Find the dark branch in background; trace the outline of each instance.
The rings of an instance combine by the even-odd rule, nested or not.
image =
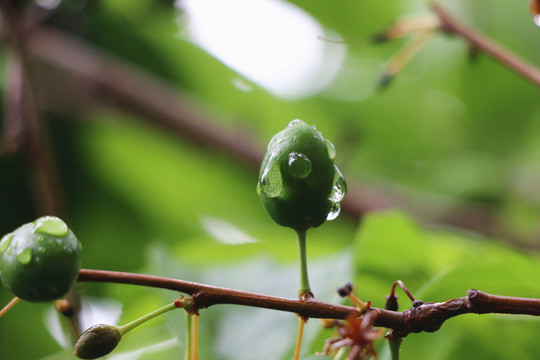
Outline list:
[[[119,108],[147,121],[156,124],[185,139],[230,156],[253,170],[257,171],[264,152],[263,146],[249,142],[252,137],[240,131],[225,130],[203,111],[185,94],[149,73],[110,55],[96,49],[78,39],[59,31],[41,27],[29,34],[28,49],[35,57],[61,71],[66,76],[54,78],[55,88],[47,92],[49,96],[57,92],[59,88],[64,88],[62,92],[50,98],[46,105],[60,111],[81,111],[95,100]],[[426,200],[420,195],[409,199],[399,191],[391,188],[377,189],[349,181],[349,192],[342,205],[343,213],[355,219],[359,219],[370,210],[394,207],[404,208],[426,223],[441,223],[480,232],[488,236],[500,237],[522,246],[534,246],[521,244],[517,236],[500,228],[489,208],[470,203],[452,200],[439,202]],[[70,102],[65,101],[66,92],[70,93]]]
[[[77,39],[59,31],[42,28],[34,34],[30,44],[33,54],[46,61],[88,82],[93,89],[91,95],[97,97],[100,101],[117,107],[134,114],[201,145],[208,146],[230,155],[252,168],[258,168],[264,154],[250,141],[251,136],[247,134],[228,132],[220,128],[206,115],[198,109],[194,108],[193,100],[168,84],[152,75],[94,48],[90,47]]]
[[[193,311],[197,311],[217,304],[231,304],[289,312],[298,314],[307,318],[323,318],[344,319],[351,314],[361,315],[357,308],[323,302],[315,299],[301,300],[278,297],[207,285],[169,278],[131,273],[81,269],[78,281],[85,282],[100,282],[130,284],[172,290],[192,295],[194,299]],[[492,313],[518,314],[540,316],[540,299],[519,298],[491,295],[472,289],[467,292],[467,297],[457,298],[441,303],[424,303],[402,312],[373,308],[367,311],[377,312],[373,326],[393,329],[395,336],[404,337],[411,333],[426,332],[432,332],[438,330],[446,320],[458,315],[469,313],[483,314]]]
[[[506,49],[503,48],[483,35],[466,26],[452,16],[438,4],[434,4],[430,7],[437,15],[442,23],[441,27],[443,31],[459,36],[468,41],[474,50],[480,51],[490,56],[505,66],[519,74],[536,85],[540,87],[540,70],[516,56]]]
[[[26,158],[28,165],[38,212],[44,214],[61,216],[64,208],[61,188],[58,183],[58,172],[52,152],[38,109],[38,93],[33,61],[27,48],[27,35],[23,25],[23,17],[14,4],[17,2],[0,1],[0,8],[8,42],[11,52],[6,71],[6,85],[4,101],[5,107],[5,134],[2,152],[11,153],[21,150]]]

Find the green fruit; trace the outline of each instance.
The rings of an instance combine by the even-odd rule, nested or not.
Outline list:
[[[98,324],[90,328],[83,332],[77,341],[75,347],[74,355],[82,359],[95,359],[106,355],[113,351],[120,341],[122,337],[122,335],[118,327],[104,324]]]
[[[0,271],[2,283],[19,298],[33,302],[51,301],[63,297],[70,289],[77,279],[80,267],[82,246],[73,233],[62,220],[55,217],[48,216],[40,218],[33,222],[24,225],[3,237],[0,242]]]
[[[293,120],[287,127],[272,138],[268,146],[267,152],[262,162],[257,189],[267,213],[279,224],[299,230],[320,226],[325,220],[335,218],[339,212],[339,203],[345,195],[346,185],[342,175],[334,164],[335,149],[331,142],[325,139],[319,131],[300,120]]]

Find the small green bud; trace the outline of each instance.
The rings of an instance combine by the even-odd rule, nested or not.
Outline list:
[[[77,341],[75,347],[74,355],[82,359],[95,359],[109,354],[117,346],[121,339],[122,335],[118,327],[104,324],[100,324],[93,326],[83,332]]]
[[[53,301],[62,297],[69,291],[77,279],[81,263],[81,256],[82,246],[73,233],[63,221],[56,217],[46,216],[24,225],[0,239],[0,270],[2,283],[18,297],[28,301],[35,302]]]
[[[257,190],[261,198],[263,205],[270,216],[280,225],[290,227],[297,230],[320,226],[326,219],[331,220],[337,217],[340,208],[339,204],[345,195],[346,191],[346,183],[338,169],[334,164],[336,152],[332,143],[323,137],[321,133],[301,120],[293,120],[285,129],[275,135],[271,140],[261,166]]]

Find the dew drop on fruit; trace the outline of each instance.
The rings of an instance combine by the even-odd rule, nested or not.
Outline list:
[[[35,226],[34,232],[58,237],[66,237],[69,233],[69,229],[67,225],[63,221],[56,217],[51,216],[47,216],[38,219],[34,222]]]
[[[290,152],[288,160],[288,169],[291,175],[295,176],[294,177],[302,179],[307,177],[312,171],[312,166],[311,162],[308,157],[303,154],[295,152]]]
[[[14,237],[14,234],[11,233],[6,235],[1,239],[0,244],[0,255],[4,253],[7,250],[11,243]]]
[[[28,264],[32,258],[32,249],[30,248],[25,248],[24,250],[20,252],[17,256],[17,260],[22,264]]]
[[[288,127],[290,127],[300,125],[308,125],[305,122],[299,119],[296,119],[289,122]]]
[[[329,140],[325,139],[324,138],[325,143],[328,153],[329,157],[331,160],[335,160],[336,155],[336,151],[335,147]]]
[[[333,220],[337,218],[341,210],[340,204],[336,202],[335,204],[334,202],[330,210],[330,211],[327,216],[327,220],[329,221]]]
[[[274,198],[279,196],[283,189],[283,185],[280,167],[278,162],[270,161],[267,166],[264,170],[260,182],[260,189],[264,194],[270,198]]]
[[[337,166],[334,165],[335,173],[335,182],[332,189],[329,199],[331,201],[334,203],[338,203],[342,201],[346,194],[347,190],[347,188],[345,180],[343,176],[337,167]]]
[[[334,220],[339,215],[341,208],[340,203],[346,195],[347,190],[347,186],[344,178],[338,168],[334,165],[335,174],[334,177],[334,184],[331,191],[329,199],[332,203],[332,206],[329,213],[328,212],[327,220]]]

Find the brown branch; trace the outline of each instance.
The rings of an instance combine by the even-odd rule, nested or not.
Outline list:
[[[536,85],[540,87],[540,70],[532,65],[526,62],[508,50],[503,48],[482,34],[468,27],[456,19],[452,16],[438,4],[432,4],[431,8],[437,15],[441,21],[441,26],[444,31],[457,35],[468,41],[475,50],[479,50],[490,56],[504,65],[522,76]]]
[[[23,24],[24,16],[10,1],[0,1],[0,8],[6,29],[11,54],[6,71],[5,108],[6,128],[4,142],[5,152],[12,152],[20,150],[24,153],[31,174],[30,178],[33,185],[34,197],[38,210],[41,214],[56,215],[62,215],[64,207],[59,184],[56,164],[44,130],[45,126],[41,120],[38,108],[38,94],[33,59],[30,55],[27,44],[27,32]]]
[[[194,311],[220,304],[232,304],[276,310],[295,313],[307,318],[325,318],[344,319],[352,313],[361,316],[357,308],[323,302],[315,299],[301,300],[278,297],[213,286],[169,278],[131,273],[95,270],[81,269],[78,281],[116,283],[138,285],[172,290],[192,295],[194,299]],[[376,320],[372,325],[393,329],[395,336],[403,337],[410,333],[431,332],[438,330],[445,321],[455,316],[467,313],[474,313],[478,314],[495,313],[518,314],[540,316],[540,299],[534,299],[498,296],[485,293],[472,289],[467,292],[467,297],[457,298],[441,303],[425,303],[402,312],[373,308],[369,310],[377,313]]]
[[[125,110],[179,135],[195,143],[210,147],[220,152],[232,155],[235,159],[240,160],[252,168],[258,169],[264,153],[249,140],[253,137],[239,132],[225,131],[208,116],[193,105],[193,99],[167,83],[148,73],[96,49],[65,33],[48,28],[41,28],[33,34],[29,45],[34,55],[78,78],[84,79],[93,89],[91,95],[103,102]]]

